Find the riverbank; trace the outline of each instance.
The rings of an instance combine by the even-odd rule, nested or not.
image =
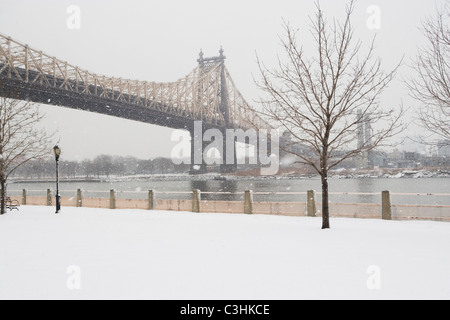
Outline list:
[[[99,179],[89,178],[62,178],[59,182],[66,183],[87,183],[91,182],[93,183],[100,182],[104,182],[108,179],[103,179],[97,178]],[[31,183],[53,183],[55,182],[55,178],[46,178],[44,179],[11,179],[11,181],[9,181],[9,184]]]
[[[84,177],[74,178],[61,178],[61,183],[94,183],[103,182],[108,183],[134,181],[138,182],[153,181],[229,181],[252,180],[284,180],[321,179],[317,174],[307,174],[294,171],[291,172],[287,171],[281,175],[269,176],[259,176],[243,172],[223,175],[219,173],[211,173],[199,175],[179,174],[138,175],[124,176],[104,176],[96,178],[88,178]],[[346,169],[344,170],[331,170],[329,179],[409,179],[432,178],[450,178],[450,171],[444,170],[431,170],[427,169],[419,170],[369,170],[359,171]],[[9,184],[38,183],[53,183],[55,178],[35,179],[18,178],[10,180]]]

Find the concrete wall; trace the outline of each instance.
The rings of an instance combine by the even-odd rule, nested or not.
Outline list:
[[[253,213],[256,214],[278,215],[289,216],[306,216],[306,203],[302,202],[254,202],[253,205]]]
[[[193,207],[193,201],[191,200],[163,200],[157,199],[156,202],[155,210],[168,211],[186,211],[191,212]]]
[[[418,219],[423,220],[446,221],[450,222],[450,206],[425,206],[403,205],[392,205],[392,213],[393,219],[398,220],[411,220]]]
[[[411,220],[418,219],[423,220],[450,221],[450,206],[429,206],[407,205],[392,205],[392,220]],[[331,217],[360,218],[381,219],[381,204],[352,204],[330,203],[330,213]],[[286,216],[306,216],[306,202],[253,202],[253,214],[277,215]],[[222,201],[200,201],[200,212],[205,213],[219,213],[244,214],[244,202]],[[157,199],[155,202],[155,210],[168,211],[177,211],[192,212],[193,208],[193,200],[167,200]],[[116,209],[137,209],[148,210],[149,206],[149,199],[116,199]],[[98,208],[110,208],[110,198],[83,198],[82,203],[83,207]],[[43,206],[47,205],[47,197],[27,196],[27,205],[36,205]],[[66,206],[73,207],[77,207],[77,197],[61,197],[62,207]],[[317,202],[317,216],[321,217],[321,203]],[[12,198],[17,200],[22,204],[22,198],[17,196]]]
[[[381,204],[352,204],[334,203],[330,203],[330,216],[333,217],[358,218],[378,219],[381,218]],[[317,202],[317,216],[321,216],[321,211],[322,203]]]

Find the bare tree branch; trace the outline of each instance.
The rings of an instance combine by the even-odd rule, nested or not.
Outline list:
[[[303,49],[297,42],[298,34],[288,22],[283,23],[285,35],[281,38],[281,44],[285,54],[285,59],[279,58],[277,69],[269,69],[257,58],[261,76],[257,85],[266,95],[260,100],[266,116],[279,125],[281,129],[288,132],[296,143],[307,147],[308,153],[300,152],[295,148],[285,148],[299,159],[299,163],[307,164],[314,168],[322,178],[323,192],[324,196],[322,213],[324,217],[323,228],[329,228],[328,187],[328,171],[349,158],[372,150],[386,143],[391,138],[404,129],[401,118],[404,113],[404,107],[386,110],[380,106],[380,96],[394,78],[402,62],[389,72],[383,72],[381,59],[375,59],[375,37],[366,53],[362,54],[363,42],[354,39],[354,29],[351,19],[355,6],[355,1],[351,0],[347,6],[346,17],[343,23],[335,20],[330,24],[325,18],[319,3],[316,4],[317,10],[316,15],[310,19],[311,25],[309,30],[315,42],[315,56],[307,57]],[[357,138],[362,126],[367,126],[368,122],[372,127],[364,133],[366,138],[363,143],[359,143]]]
[[[53,136],[48,134],[45,130],[36,129],[36,125],[42,121],[43,117],[36,106],[30,102],[0,97],[0,176],[1,198],[1,214],[5,214],[6,187],[6,183],[10,175],[21,166],[32,160],[43,158],[50,153]]]
[[[443,139],[449,143],[450,139],[450,28],[448,24],[450,16],[450,6],[447,2],[442,9],[438,9],[435,17],[426,19],[423,23],[423,33],[427,41],[427,45],[419,49],[418,55],[414,64],[414,68],[416,72],[416,78],[410,79],[407,83],[412,97],[422,103],[422,106],[418,113],[418,119],[427,130],[438,137],[438,139]]]

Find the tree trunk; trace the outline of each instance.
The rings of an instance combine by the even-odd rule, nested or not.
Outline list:
[[[321,176],[322,176],[322,229],[330,229],[329,208],[329,203],[328,182],[328,177],[327,172],[323,172]]]
[[[3,175],[0,175],[0,186],[1,190],[0,192],[1,204],[0,215],[4,215],[6,212],[6,180]]]

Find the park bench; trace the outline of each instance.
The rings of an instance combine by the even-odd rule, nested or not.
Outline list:
[[[20,204],[18,200],[12,199],[9,197],[7,197],[6,200],[6,208],[11,211],[14,210],[20,211],[19,210]]]

